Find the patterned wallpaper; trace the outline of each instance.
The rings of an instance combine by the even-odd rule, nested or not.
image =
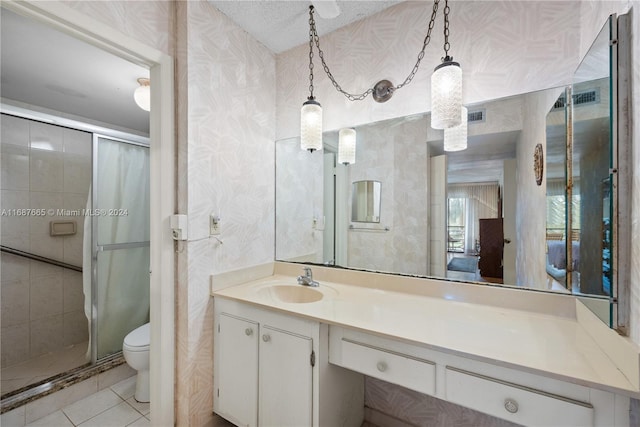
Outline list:
[[[275,71],[275,59],[272,54],[206,1],[177,2],[177,71],[179,210],[189,214],[189,243],[181,244],[178,265],[177,315],[177,379],[177,425],[204,425],[211,421],[213,396],[212,373],[213,341],[213,315],[209,287],[210,275],[272,261],[274,254],[274,211]],[[219,216],[221,227],[220,242],[209,237],[209,218],[211,214]]]
[[[63,3],[72,8],[104,23],[139,41],[159,50],[173,57],[175,40],[174,33],[174,6],[172,1],[128,1],[124,0],[106,1],[62,0]]]

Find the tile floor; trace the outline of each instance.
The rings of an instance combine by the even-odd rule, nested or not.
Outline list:
[[[72,345],[53,352],[48,353],[2,369],[0,373],[1,383],[1,394],[4,394],[51,377],[60,373],[69,371],[87,363],[86,355],[88,342]]]
[[[135,375],[117,383],[94,394],[88,396],[26,426],[69,427],[79,426],[86,427],[125,427],[150,426],[149,410],[149,403],[139,403],[133,397],[135,390]],[[3,427],[11,427],[3,425]]]

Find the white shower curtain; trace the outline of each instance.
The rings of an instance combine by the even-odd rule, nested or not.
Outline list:
[[[92,219],[98,222],[97,242],[100,249],[97,255],[97,293],[94,297],[97,323],[95,336],[91,336],[89,340],[97,340],[98,358],[121,350],[124,337],[132,330],[149,320],[149,157],[148,148],[100,137],[98,145],[97,182],[97,203],[92,212],[99,214]],[[85,238],[84,276],[85,300],[85,311],[91,320],[91,249],[91,239]],[[91,236],[91,217],[87,217],[85,224],[85,236]],[[112,245],[125,244],[119,248]]]

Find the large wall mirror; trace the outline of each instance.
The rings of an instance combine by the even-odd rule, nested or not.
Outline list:
[[[611,28],[617,22],[612,16],[580,66],[572,86],[555,88],[469,105],[468,149],[456,152],[443,151],[443,132],[431,129],[428,113],[357,126],[356,162],[347,166],[337,162],[338,131],[324,133],[324,150],[312,154],[301,150],[298,138],[276,141],[276,260],[327,265],[384,272],[576,294],[606,323],[615,327],[615,278],[613,273],[616,254],[614,210],[617,198],[610,153],[616,152],[615,121],[610,66],[615,57],[609,46]],[[351,216],[363,194],[353,183],[376,182],[380,184],[378,222],[365,223]],[[542,146],[544,175],[540,185],[535,181],[534,154],[538,145]]]

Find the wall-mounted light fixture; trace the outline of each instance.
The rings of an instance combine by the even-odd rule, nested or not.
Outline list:
[[[138,78],[137,81],[140,85],[134,92],[134,99],[137,105],[142,109],[146,111],[150,111],[150,80],[147,78]]]
[[[431,39],[431,34],[434,27],[440,0],[433,0],[432,12],[423,45],[412,70],[402,83],[395,85],[388,80],[381,80],[364,92],[357,94],[346,92],[335,79],[325,61],[325,55],[321,48],[314,18],[314,5],[309,5],[309,86],[310,94],[301,111],[301,148],[312,152],[322,148],[322,108],[313,95],[314,45],[317,50],[323,69],[337,91],[342,94],[350,101],[360,101],[371,95],[374,100],[381,103],[388,101],[396,91],[409,84],[415,76],[424,57],[426,48]],[[460,64],[453,61],[453,57],[449,56],[449,9],[448,0],[444,0],[444,47],[445,55],[442,59],[442,64],[437,66],[432,77],[432,127],[439,129],[447,129],[460,124],[460,113],[462,106],[462,75]]]
[[[338,162],[345,165],[353,164],[355,163],[356,147],[356,133],[355,129],[349,128],[344,128],[339,131],[338,156]]]
[[[460,124],[450,128],[444,129],[444,150],[448,152],[465,150],[467,147],[468,121],[468,112],[467,108],[463,106],[459,111]]]

